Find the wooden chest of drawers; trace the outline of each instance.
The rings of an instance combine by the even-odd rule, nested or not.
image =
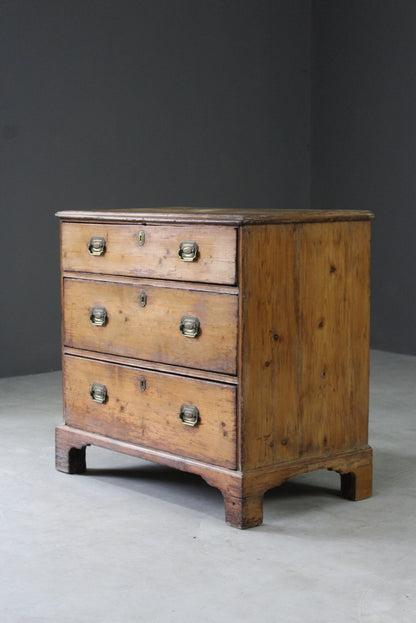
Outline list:
[[[325,468],[341,473],[341,494],[355,500],[371,496],[372,454],[368,441],[370,212],[355,211],[223,210],[169,208],[143,211],[85,212],[60,212],[61,236],[64,424],[56,429],[56,469],[70,473],[86,471],[85,448],[93,444],[198,474],[224,494],[226,521],[242,529],[262,523],[263,494],[295,474]]]

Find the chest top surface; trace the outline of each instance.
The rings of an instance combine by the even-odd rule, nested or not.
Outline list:
[[[123,223],[123,222],[136,223],[206,223],[226,225],[253,224],[294,223],[315,222],[369,220],[374,216],[370,211],[356,210],[307,210],[285,209],[234,209],[199,207],[157,207],[159,208],[107,210],[103,211],[94,210],[88,211],[73,210],[57,212],[57,216],[62,220],[95,222],[100,221]]]

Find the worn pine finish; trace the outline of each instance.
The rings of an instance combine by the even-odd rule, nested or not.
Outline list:
[[[64,356],[64,396],[65,422],[70,426],[122,440],[134,442],[154,448],[166,450],[233,469],[236,469],[236,390],[233,386],[197,379],[183,378],[179,384],[175,375],[95,361],[82,357]],[[195,405],[199,412],[199,422],[195,427],[184,425],[179,418],[181,404]],[[107,387],[108,397],[104,403],[98,403],[91,399],[90,388],[95,381]],[[140,389],[144,378],[145,388]]]
[[[369,274],[370,228],[368,222],[323,225],[303,230],[300,235],[299,280],[299,338],[302,349],[299,401],[300,405],[299,428],[303,433],[300,438],[299,455],[304,456],[330,450],[363,446],[367,441],[368,416],[369,332]]]
[[[192,378],[200,378],[217,382],[234,385],[238,385],[238,377],[236,376],[208,371],[200,371],[182,366],[174,366],[172,365],[126,357],[105,353],[104,358],[106,362],[134,367],[139,367],[144,370],[150,370],[169,373]],[[85,350],[65,346],[63,349],[63,354],[72,355],[82,357],[86,355]],[[103,353],[88,351],[87,355],[89,359],[93,359],[99,361],[103,361]]]
[[[175,226],[133,225],[122,226],[104,223],[75,223],[69,222],[62,225],[62,268],[68,271],[103,273],[108,274],[214,283],[234,284],[236,276],[235,256],[236,252],[236,228],[224,227]],[[196,241],[198,245],[198,258],[196,262],[182,262],[177,260],[180,243],[185,241]],[[103,237],[106,243],[105,252],[99,256],[90,255],[87,251],[89,242],[92,237]],[[139,245],[139,235],[142,231],[144,235],[144,244]]]
[[[368,439],[370,213],[351,211],[230,210],[173,208],[141,211],[83,212],[61,212],[63,296],[64,424],[56,430],[56,463],[59,470],[70,473],[86,471],[85,447],[97,445],[201,475],[211,485],[220,489],[224,497],[226,521],[240,529],[258,525],[263,521],[263,493],[297,474],[324,468],[336,471],[341,475],[341,496],[355,501],[371,496],[372,454]],[[199,318],[199,334],[192,338],[181,335],[178,325],[183,315]],[[186,263],[177,256],[181,240],[198,242],[198,256]],[[89,255],[88,242],[93,235],[105,238],[105,252],[100,256]],[[190,427],[178,417],[183,404],[198,408],[198,417]],[[103,326],[92,325],[90,317],[93,307],[106,307],[107,317]],[[94,382],[107,387],[104,403],[95,402],[89,393]],[[144,231],[143,245],[138,244],[139,231]],[[146,294],[144,306],[139,303],[142,292]]]
[[[156,281],[133,280],[121,282],[64,278],[64,312],[63,321],[64,343],[69,346],[161,362],[232,374],[236,373],[237,326],[238,300],[236,294],[225,294],[216,292],[158,286]],[[200,324],[199,335],[195,338],[184,336],[179,329],[183,316],[197,318]],[[90,319],[94,307],[106,308],[107,320],[103,326],[95,326]]]
[[[168,208],[126,209],[108,210],[99,212],[85,211],[61,211],[56,214],[63,221],[69,221],[73,223],[94,223],[153,224],[172,224],[176,225],[193,224],[201,224],[205,226],[214,224],[238,226],[252,224],[282,224],[350,221],[369,220],[372,216],[371,211],[341,210],[327,210],[307,209],[303,210],[283,209],[272,209],[209,208],[198,208],[170,207]]]
[[[298,372],[296,366],[296,359],[298,351],[297,320],[296,245],[294,241],[297,229],[292,225],[246,226],[242,231],[241,294],[240,304],[241,310],[241,430],[244,435],[241,460],[243,469],[251,469],[295,458],[298,454],[298,403],[297,396]]]
[[[242,461],[245,469],[252,469],[299,457],[312,456],[367,444],[368,414],[369,333],[369,223],[364,221],[305,225],[249,226],[243,230],[243,262],[241,279],[242,303],[242,428],[245,432]],[[261,278],[250,269],[261,254]]]

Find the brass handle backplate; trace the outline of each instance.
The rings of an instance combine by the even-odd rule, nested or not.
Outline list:
[[[196,260],[198,256],[198,244],[194,241],[184,241],[180,243],[178,253],[179,258],[183,261],[192,262]]]
[[[107,320],[107,312],[105,308],[103,307],[93,307],[90,316],[90,322],[96,326],[103,326],[106,324]]]
[[[107,399],[107,389],[105,385],[98,383],[93,383],[90,389],[90,395],[92,399],[96,402],[101,403],[105,403]]]
[[[182,404],[180,409],[179,418],[183,424],[190,426],[196,426],[199,421],[199,412],[198,408],[192,405]]]
[[[199,335],[200,331],[200,322],[198,318],[190,316],[183,316],[180,322],[179,328],[181,333],[186,337],[195,338]]]
[[[89,240],[88,250],[90,254],[95,256],[99,256],[104,254],[106,249],[106,242],[105,238],[101,237],[91,237],[90,242]]]

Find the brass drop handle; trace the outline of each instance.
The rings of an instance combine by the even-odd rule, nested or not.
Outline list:
[[[93,307],[90,316],[90,320],[93,325],[98,326],[103,326],[106,324],[107,320],[107,310],[103,307]]]
[[[91,237],[88,247],[88,250],[90,254],[96,256],[100,256],[104,254],[106,249],[106,242],[105,238],[101,237]]]
[[[184,424],[192,427],[197,425],[199,421],[199,412],[198,408],[192,405],[182,404],[180,409],[179,418],[182,422]]]
[[[199,335],[200,331],[200,322],[198,318],[190,316],[183,316],[180,322],[179,329],[182,334],[186,337],[195,338]]]
[[[178,255],[181,260],[187,262],[192,262],[196,260],[198,255],[198,244],[194,241],[182,241],[179,246]]]
[[[105,385],[98,383],[93,383],[90,389],[90,395],[93,401],[100,403],[105,403],[107,399],[107,389]]]

